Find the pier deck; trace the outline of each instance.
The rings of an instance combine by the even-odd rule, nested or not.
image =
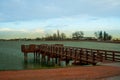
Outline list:
[[[53,61],[55,58],[55,63],[60,65],[60,61],[65,61],[67,65],[70,62],[68,61],[73,61],[73,64],[90,64],[95,65],[99,62],[115,62],[120,61],[120,52],[118,51],[101,50],[97,49],[93,49],[83,48],[77,47],[65,46],[62,44],[50,44],[52,45],[44,44],[37,45],[35,44],[32,44],[28,45],[21,45],[21,50],[24,54],[24,60],[27,61],[27,54],[29,53],[33,53],[34,55],[34,59],[40,59],[40,56],[42,61],[46,61],[49,62],[51,58]]]

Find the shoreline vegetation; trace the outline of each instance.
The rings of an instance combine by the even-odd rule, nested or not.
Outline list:
[[[100,31],[94,32],[94,37],[88,36],[89,37],[84,36],[84,32],[82,31],[77,31],[73,32],[70,36],[69,34],[69,38],[65,33],[59,31],[58,29],[56,32],[57,33],[50,34],[46,33],[46,35],[41,36],[43,37],[29,38],[18,38],[4,39],[0,39],[0,41],[85,41],[94,42],[98,42],[113,43],[120,43],[120,41],[119,37],[117,38],[112,38],[114,37],[105,31]]]
[[[12,39],[8,40],[2,39],[0,41],[62,41],[60,42],[64,41],[68,41],[79,42],[83,41],[86,42],[84,41],[89,42],[94,42],[107,43],[119,43],[120,45],[120,40],[114,40],[108,41],[104,41],[92,40],[41,40],[29,39],[24,40],[22,39]]]

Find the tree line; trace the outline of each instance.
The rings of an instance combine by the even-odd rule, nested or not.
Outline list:
[[[82,31],[76,31],[72,33],[72,37],[70,38],[67,37],[65,33],[62,32],[61,34],[59,30],[56,31],[58,32],[51,34],[53,35],[47,34],[46,35],[44,38],[44,40],[66,40],[70,39],[71,40],[83,40],[88,39],[86,40],[91,39],[93,38],[89,37],[85,38],[84,36],[84,32]],[[100,41],[104,41],[111,40],[112,39],[112,35],[109,34],[105,31],[98,31],[94,33],[94,34],[96,38],[95,39]]]
[[[99,31],[94,33],[97,39],[101,41],[111,40],[112,38],[112,36],[105,31],[103,32],[104,31]]]
[[[94,36],[96,37],[84,37],[84,32],[82,31],[76,31],[71,34],[71,37],[67,37],[65,33],[63,32],[59,32],[61,31],[57,30],[56,33],[50,34],[46,34],[44,37],[40,38],[38,37],[34,39],[26,38],[11,39],[9,39],[13,41],[22,40],[28,41],[35,40],[94,40],[103,41],[107,41],[112,40],[112,35],[111,35],[105,31],[100,31],[94,32]],[[4,42],[4,39],[0,39],[3,40]]]
[[[47,33],[44,39],[47,40],[65,40],[66,38],[66,34],[64,33],[60,33],[58,29],[57,32],[58,33],[53,33],[52,35],[48,34]]]

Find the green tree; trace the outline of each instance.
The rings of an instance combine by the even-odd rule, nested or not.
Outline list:
[[[42,39],[38,37],[34,40],[40,40]]]
[[[111,40],[112,38],[112,36],[110,34],[108,37],[108,40]]]
[[[94,34],[97,39],[98,39],[99,35],[98,36],[98,32],[95,32]]]
[[[57,32],[57,39],[60,40],[60,33],[58,29]]]
[[[82,31],[77,31],[72,34],[72,38],[75,39],[80,40],[78,39],[83,38],[84,34]]]
[[[97,39],[106,41],[107,40],[111,40],[112,38],[113,37],[106,32],[107,31],[101,32],[103,31],[99,31],[94,33],[97,38]]]
[[[66,39],[66,37],[65,33],[61,33],[61,38],[62,40]]]
[[[57,38],[57,34],[55,33],[53,33],[53,39],[56,40]]]
[[[101,30],[99,33],[99,40],[103,40],[103,34]]]

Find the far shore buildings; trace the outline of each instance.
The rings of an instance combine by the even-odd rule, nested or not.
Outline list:
[[[73,37],[73,40],[98,40],[94,37],[84,37],[77,39],[79,38]]]

